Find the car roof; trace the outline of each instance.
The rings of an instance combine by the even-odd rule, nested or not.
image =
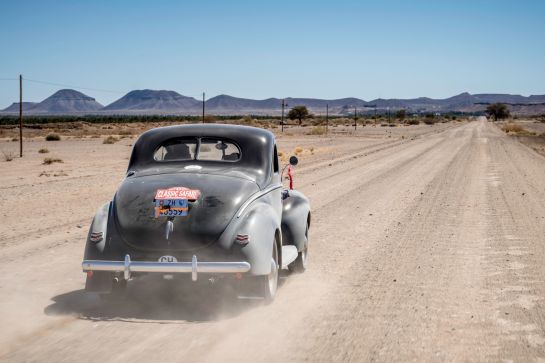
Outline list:
[[[135,143],[129,164],[129,170],[142,171],[152,168],[155,173],[160,172],[162,168],[166,173],[178,169],[183,169],[183,166],[190,164],[200,164],[204,173],[217,171],[223,173],[229,172],[242,173],[262,187],[270,182],[272,166],[272,152],[275,142],[274,135],[269,131],[260,128],[238,125],[216,124],[184,124],[151,129],[142,134]],[[159,162],[152,157],[158,147],[168,140],[185,137],[205,138],[210,137],[231,140],[237,144],[241,150],[240,160],[236,162],[208,161],[198,160]]]

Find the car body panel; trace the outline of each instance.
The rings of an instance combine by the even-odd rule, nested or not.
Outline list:
[[[310,220],[310,206],[307,198],[299,192],[290,191],[288,198],[284,198],[273,133],[265,130],[251,127],[213,124],[215,125],[189,125],[162,127],[148,131],[141,135],[134,145],[127,174],[110,203],[99,208],[91,225],[83,260],[120,261],[129,256],[132,261],[156,261],[162,256],[172,256],[179,261],[190,261],[197,256],[200,261],[215,262],[244,261],[249,263],[251,267],[247,274],[254,276],[267,275],[271,270],[271,258],[274,242],[280,252],[282,244],[294,244],[300,252],[308,242],[306,236],[307,224]],[[239,161],[184,160],[168,161],[156,161],[152,155],[165,140],[193,137],[200,143],[201,138],[216,137],[235,143],[240,149]],[[180,187],[200,191],[199,198],[189,201],[187,215],[170,217],[154,214],[156,191]],[[113,274],[98,271],[88,275],[86,289],[92,291],[106,291],[111,288]],[[249,243],[241,244],[234,242],[238,234],[249,235]],[[103,232],[101,241],[96,241],[97,232]]]

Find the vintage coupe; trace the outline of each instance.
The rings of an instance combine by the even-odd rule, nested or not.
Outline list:
[[[100,293],[104,296],[112,296],[125,290],[127,280],[147,274],[162,275],[165,279],[190,280],[184,274],[190,275],[193,282],[204,276],[208,280],[227,280],[244,290],[243,294],[261,297],[270,301],[275,297],[280,267],[301,272],[306,268],[309,244],[308,235],[311,219],[309,200],[301,193],[282,186],[284,168],[280,166],[274,135],[268,131],[252,127],[214,124],[157,127],[142,134],[134,145],[127,174],[111,201],[99,208],[92,222],[88,236],[82,266],[87,275],[86,290]],[[297,157],[292,157],[289,164],[297,165]]]

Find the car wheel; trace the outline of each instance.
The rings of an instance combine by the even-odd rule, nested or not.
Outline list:
[[[278,252],[276,240],[273,245],[273,250],[271,260],[271,270],[268,275],[260,276],[256,276],[257,290],[256,292],[259,296],[264,298],[267,303],[273,302],[277,291],[278,285],[279,273]]]
[[[301,273],[305,271],[307,267],[308,261],[308,233],[309,229],[307,224],[305,233],[306,241],[304,248],[301,252],[298,253],[298,256],[295,261],[288,265],[288,268],[290,272],[294,272]]]
[[[110,302],[121,300],[125,297],[126,293],[127,283],[127,281],[123,279],[118,279],[120,280],[114,280],[112,283],[112,289],[110,293],[104,293],[100,294],[100,297],[103,301]]]

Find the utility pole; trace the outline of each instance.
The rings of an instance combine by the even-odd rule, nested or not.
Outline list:
[[[23,90],[22,75],[20,75],[19,78],[20,92],[19,113],[19,135],[20,155],[21,159],[23,155],[23,142],[22,138],[23,136],[22,132],[23,122]]]
[[[390,109],[389,105],[387,109],[388,111],[388,123],[389,125],[391,121],[390,116]]]
[[[354,107],[354,120],[355,124],[354,125],[356,131],[357,129],[357,109],[358,108]]]
[[[328,131],[328,105],[326,102],[326,134]]]
[[[282,99],[282,105],[281,122],[281,132],[285,131],[284,130],[284,111],[286,106],[288,106],[286,102],[285,104],[285,99]]]
[[[202,123],[205,123],[205,92],[203,92],[202,103]]]
[[[374,108],[374,125],[376,128],[377,114],[377,106],[375,103]]]

